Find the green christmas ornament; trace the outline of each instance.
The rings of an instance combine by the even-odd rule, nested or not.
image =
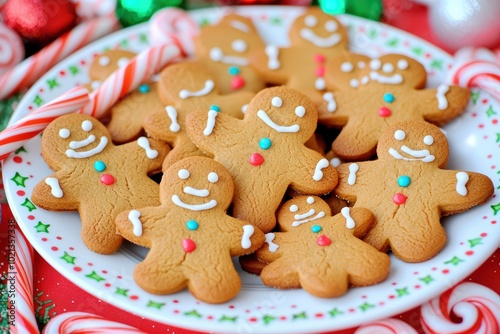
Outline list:
[[[184,0],[117,0],[115,12],[118,19],[123,27],[131,26],[140,23],[148,21],[154,13],[160,9],[167,7],[182,7]]]
[[[373,20],[379,21],[382,15],[383,11],[383,7],[382,0],[317,0],[320,7],[323,11],[329,14],[341,14],[346,13],[362,17]]]

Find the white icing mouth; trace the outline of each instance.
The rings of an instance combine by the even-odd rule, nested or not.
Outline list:
[[[431,153],[427,150],[414,150],[410,148],[405,145],[401,146],[401,151],[407,154],[413,158],[408,158],[401,155],[397,150],[393,148],[389,148],[389,154],[395,158],[395,159],[409,161],[414,161],[431,162],[435,160],[435,156],[430,154]]]
[[[75,141],[71,142],[69,146],[74,149],[70,149],[66,150],[66,155],[70,158],[87,158],[97,154],[101,152],[106,146],[108,142],[108,137],[102,136],[98,145],[92,149],[85,151],[80,151],[78,152],[73,150],[75,149],[83,147],[88,145],[95,141],[95,136],[91,135],[85,140],[79,141]],[[94,136],[93,140],[89,139]]]
[[[318,47],[325,48],[331,47],[336,45],[341,41],[341,37],[338,33],[333,34],[328,37],[324,38],[316,35],[311,29],[307,28],[303,28],[300,32],[300,36],[304,39],[312,43],[316,46]]]
[[[197,91],[190,91],[186,89],[182,89],[179,93],[179,98],[184,99],[191,97],[195,97],[208,95],[213,89],[215,85],[213,81],[211,80],[206,80],[203,88]]]
[[[210,193],[208,189],[198,189],[188,186],[187,186],[183,189],[184,193],[195,196],[200,197],[207,197]]]
[[[233,56],[224,55],[224,52],[219,48],[213,48],[210,50],[210,54],[209,56],[212,61],[230,65],[241,66],[248,66],[249,64],[248,60],[245,57]]]
[[[403,77],[398,73],[395,74],[391,76],[385,76],[375,71],[371,71],[373,72],[370,72],[370,79],[377,82],[384,84],[401,84],[403,81]]]
[[[258,110],[257,115],[264,123],[273,129],[278,132],[293,133],[297,132],[300,130],[300,126],[298,124],[294,124],[290,126],[282,126],[277,124],[273,121],[270,118],[264,110]]]
[[[213,199],[208,202],[201,204],[188,204],[183,202],[176,194],[172,195],[172,202],[179,207],[193,211],[199,211],[208,210],[213,208],[217,205],[217,201]]]
[[[308,212],[301,215],[298,214],[294,216],[294,219],[297,219],[291,225],[295,227],[308,222],[321,218],[325,216],[325,212],[321,211],[316,215],[317,216],[311,217],[317,212],[313,209],[312,209],[308,211]]]

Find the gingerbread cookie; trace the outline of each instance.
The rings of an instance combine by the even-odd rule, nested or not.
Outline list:
[[[160,112],[164,109],[164,105],[160,100],[158,92],[158,82],[149,82],[139,86],[138,88],[129,94],[113,106],[110,111],[110,120],[107,126],[112,138],[115,143],[125,143],[136,139],[143,134],[143,124],[148,115],[156,111]]]
[[[94,118],[83,114],[69,114],[58,118],[48,125],[43,133],[42,142],[42,154],[49,167],[55,172],[36,185],[33,190],[32,201],[41,208],[53,211],[78,211],[81,219],[81,234],[83,241],[88,248],[97,253],[108,254],[116,252],[121,245],[122,237],[117,233],[114,221],[119,212],[135,207],[159,204],[158,184],[149,178],[148,174],[160,170],[162,162],[168,151],[168,147],[162,142],[144,137],[125,145],[113,146],[110,136],[104,125]]]
[[[336,18],[324,12],[318,7],[310,7],[301,15],[295,19],[289,31],[290,47],[279,47],[275,45],[268,45],[252,53],[250,57],[250,62],[253,68],[269,83],[276,85],[284,85],[298,90],[305,94],[315,102],[322,99],[320,93],[326,89],[325,77],[326,73],[326,66],[332,57],[347,50],[348,40],[347,30],[343,26]]]
[[[187,117],[187,132],[192,141],[203,151],[213,154],[215,159],[227,168],[233,177],[235,184],[235,194],[233,201],[232,214],[237,218],[251,222],[265,232],[269,232],[275,226],[276,220],[275,213],[288,187],[300,193],[315,194],[327,194],[334,188],[337,182],[337,175],[334,167],[319,153],[306,147],[304,143],[313,136],[317,123],[317,111],[315,105],[304,95],[293,89],[282,87],[275,87],[262,90],[250,102],[242,120],[211,110],[190,113]]]
[[[89,71],[89,77],[91,81],[86,87],[91,91],[97,89],[103,81],[119,68],[125,66],[131,59],[137,55],[135,53],[123,50],[109,50],[103,51],[103,53],[96,55],[90,66]]]
[[[355,203],[354,208],[360,207],[369,209],[375,214],[376,225],[367,233],[364,240],[383,252],[390,250],[400,259],[407,262],[420,262],[428,260],[437,254],[446,243],[446,233],[440,222],[440,217],[461,212],[486,201],[493,193],[493,183],[487,176],[470,171],[446,170],[449,152],[447,139],[438,127],[423,121],[406,121],[389,126],[380,138],[377,149],[378,160],[372,161],[341,164],[338,169],[340,180],[335,192],[339,196]]]
[[[218,87],[211,72],[199,63],[193,62],[183,62],[168,66],[161,73],[159,80],[159,95],[164,107],[151,110],[150,114],[144,121],[144,127],[149,136],[165,141],[172,146],[172,150],[165,159],[163,169],[166,170],[169,166],[185,157],[203,154],[191,141],[187,135],[185,127],[186,116],[191,112],[199,110],[207,111],[211,109],[217,110],[238,118],[243,118],[243,108],[255,94],[243,91],[224,95],[220,95]]]
[[[211,71],[217,85],[221,93],[225,94],[237,91],[248,91],[256,93],[265,87],[265,83],[254,70],[249,63],[248,57],[252,51],[264,47],[264,43],[262,40],[251,19],[235,14],[231,14],[224,16],[216,25],[209,25],[202,27],[199,34],[195,39],[195,55],[198,60]]]
[[[371,285],[381,282],[388,276],[390,267],[390,260],[388,255],[378,251],[373,247],[359,239],[366,233],[374,222],[374,217],[369,210],[361,208],[345,208],[338,214],[332,217],[329,205],[317,196],[301,196],[292,199],[283,204],[278,211],[278,222],[281,232],[266,233],[266,243],[256,252],[257,258],[261,261],[269,264],[262,269],[261,278],[265,285],[282,289],[297,288],[301,287],[313,295],[326,298],[339,296],[344,294],[350,286],[364,286]]]
[[[230,257],[251,253],[261,246],[264,241],[264,235],[259,229],[248,223],[231,217],[225,213],[233,196],[233,182],[230,174],[222,165],[207,157],[188,157],[174,164],[164,172],[160,185],[161,206],[140,207],[120,213],[116,220],[117,227],[124,237],[132,242],[151,249],[145,259],[134,268],[133,277],[139,286],[150,293],[159,294],[168,294],[177,292],[187,287],[196,298],[207,303],[222,303],[234,297],[239,290],[242,283]]]
[[[427,74],[425,68],[417,61],[404,55],[394,54],[385,55],[377,59],[371,59],[365,56],[352,53],[343,53],[331,61],[327,68],[327,85],[333,90],[324,94],[323,108],[319,108],[319,122],[325,124],[343,128],[332,144],[332,149],[340,158],[348,161],[365,160],[374,155],[378,140],[387,127],[398,122],[408,120],[425,120],[437,125],[442,125],[456,117],[464,111],[470,96],[470,91],[463,87],[442,85],[432,89],[425,89]]]

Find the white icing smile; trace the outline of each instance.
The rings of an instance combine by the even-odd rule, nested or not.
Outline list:
[[[375,71],[371,71],[370,74],[370,79],[377,82],[384,84],[401,84],[403,81],[403,77],[399,74],[397,73],[390,76],[382,75],[379,73]]]
[[[296,214],[294,217],[295,221],[291,225],[295,227],[308,222],[321,218],[325,216],[325,212],[321,211],[317,214],[315,216],[313,215],[317,212],[313,209],[310,209],[309,211],[303,214]]]
[[[395,159],[409,161],[414,161],[431,162],[435,160],[435,156],[430,154],[429,150],[414,150],[410,148],[405,145],[404,145],[399,149],[403,152],[412,157],[413,158],[407,158],[400,154],[397,150],[393,148],[389,148],[389,154],[395,158]]]
[[[273,129],[278,132],[291,133],[297,132],[300,130],[300,126],[298,124],[294,124],[290,126],[282,126],[277,124],[273,121],[270,118],[264,110],[260,110],[257,112],[257,116],[267,125]]]
[[[179,197],[179,196],[174,194],[173,196],[172,194],[172,202],[179,207],[193,211],[199,211],[208,210],[213,208],[217,205],[217,201],[213,199],[208,202],[200,204],[188,204],[182,201]]]
[[[248,60],[244,57],[237,56],[233,56],[225,55],[222,49],[215,47],[210,50],[210,54],[209,56],[212,61],[230,65],[241,66],[248,66],[249,64]]]
[[[188,186],[187,186],[183,188],[184,193],[195,196],[200,197],[207,197],[210,193],[208,189],[198,189]]]
[[[186,89],[182,89],[179,93],[179,98],[184,99],[191,97],[195,97],[208,95],[213,89],[214,87],[214,82],[211,80],[206,80],[203,88],[197,91],[190,91]]]
[[[341,41],[341,37],[339,34],[335,33],[329,36],[324,38],[317,35],[310,29],[308,28],[302,28],[300,31],[300,36],[304,39],[312,43],[316,46],[318,47],[325,48],[331,47],[336,45]]]
[[[66,150],[66,155],[70,158],[87,158],[97,154],[101,152],[106,146],[108,142],[108,138],[104,136],[101,137],[98,145],[92,149],[85,151],[77,151],[73,150],[75,149],[81,148],[89,145],[95,141],[95,135],[90,135],[87,139],[80,141],[72,141],[69,145],[70,149]]]

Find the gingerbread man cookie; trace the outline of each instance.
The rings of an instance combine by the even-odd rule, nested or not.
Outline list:
[[[232,262],[231,257],[251,253],[261,246],[264,241],[264,235],[259,229],[244,221],[228,216],[226,211],[231,202],[233,191],[232,177],[224,167],[212,159],[205,157],[188,157],[174,164],[164,173],[160,185],[161,206],[140,207],[121,213],[116,219],[117,227],[124,237],[132,242],[151,249],[145,259],[134,268],[133,277],[137,284],[146,291],[156,294],[168,294],[177,292],[187,287],[196,298],[207,303],[222,303],[234,297],[239,291],[241,284],[240,278]]]
[[[161,73],[159,81],[159,95],[164,107],[160,109],[153,110],[144,122],[144,127],[149,136],[166,142],[173,147],[164,162],[163,169],[166,170],[169,166],[185,157],[203,154],[191,141],[187,135],[185,127],[186,116],[191,112],[199,110],[207,111],[211,109],[223,112],[238,118],[243,118],[243,108],[255,94],[243,91],[220,96],[218,87],[211,72],[199,63],[191,62],[184,62],[171,65],[164,69]]]
[[[103,51],[103,53],[96,55],[91,64],[89,70],[89,77],[91,81],[86,87],[91,91],[96,89],[100,86],[103,81],[119,68],[125,66],[131,59],[137,55],[135,53],[123,50],[109,50]]]
[[[317,123],[317,111],[315,105],[304,95],[293,89],[282,87],[274,87],[262,90],[250,102],[242,120],[212,110],[190,113],[187,117],[187,132],[192,141],[203,151],[213,154],[215,159],[227,168],[233,177],[235,184],[232,213],[237,218],[251,222],[265,232],[269,232],[276,224],[275,212],[289,186],[300,193],[315,194],[325,194],[333,190],[337,182],[337,175],[334,167],[319,153],[306,147],[304,143],[313,136]]]
[[[362,162],[341,164],[338,169],[340,180],[335,192],[339,196],[355,203],[354,208],[360,207],[369,209],[375,214],[376,224],[363,239],[383,252],[390,250],[400,259],[407,262],[420,262],[428,260],[437,254],[446,243],[446,233],[440,222],[440,217],[461,212],[486,201],[493,193],[493,183],[487,176],[469,171],[445,170],[449,153],[448,144],[445,136],[438,127],[423,121],[406,121],[389,126],[382,135],[378,144],[377,151],[378,160]]]
[[[265,83],[254,70],[249,63],[248,57],[252,51],[264,47],[264,43],[262,40],[251,19],[235,14],[228,14],[221,19],[217,24],[202,27],[199,34],[195,39],[195,55],[198,60],[211,71],[216,83],[219,88],[221,93],[225,94],[237,91],[248,91],[256,93],[265,87]]]
[[[432,89],[424,89],[426,82],[427,74],[425,68],[417,61],[404,55],[394,54],[385,55],[377,59],[371,59],[362,55],[350,53],[344,53],[331,61],[327,69],[326,82],[333,92],[328,92],[323,95],[324,100],[323,107],[319,109],[319,122],[325,124],[343,128],[332,144],[332,149],[340,158],[348,161],[365,160],[373,156],[380,135],[389,126],[403,120],[425,120],[437,125],[442,125],[456,117],[464,111],[470,96],[470,91],[463,87],[442,85]]]
[[[81,219],[81,234],[83,241],[88,248],[97,253],[108,254],[116,252],[121,244],[122,238],[116,231],[114,219],[120,212],[135,207],[159,204],[158,184],[149,178],[148,174],[160,170],[162,162],[168,151],[168,147],[162,142],[141,136],[137,141],[114,147],[107,129],[97,119],[83,114],[69,114],[56,119],[43,131],[42,144],[42,154],[49,167],[55,172],[36,185],[32,194],[32,201],[41,208],[53,211],[78,211]]]
[[[284,85],[298,90],[305,94],[315,102],[322,99],[320,93],[326,89],[325,77],[327,64],[332,57],[347,50],[348,38],[347,31],[336,18],[324,12],[319,7],[310,7],[301,15],[295,19],[289,31],[290,47],[279,47],[275,45],[268,45],[252,53],[250,57],[250,62],[253,68],[269,83],[276,85]]]
[[[261,278],[265,285],[286,289],[301,287],[313,295],[326,298],[339,296],[345,293],[349,286],[364,286],[371,285],[381,282],[388,276],[390,267],[390,260],[388,255],[378,251],[373,247],[359,239],[366,233],[374,222],[374,217],[368,209],[344,207],[339,214],[332,216],[329,205],[317,196],[299,196],[288,201],[281,206],[278,212],[278,222],[281,232],[266,233],[266,243],[256,253],[257,259],[269,264],[262,269]]]

